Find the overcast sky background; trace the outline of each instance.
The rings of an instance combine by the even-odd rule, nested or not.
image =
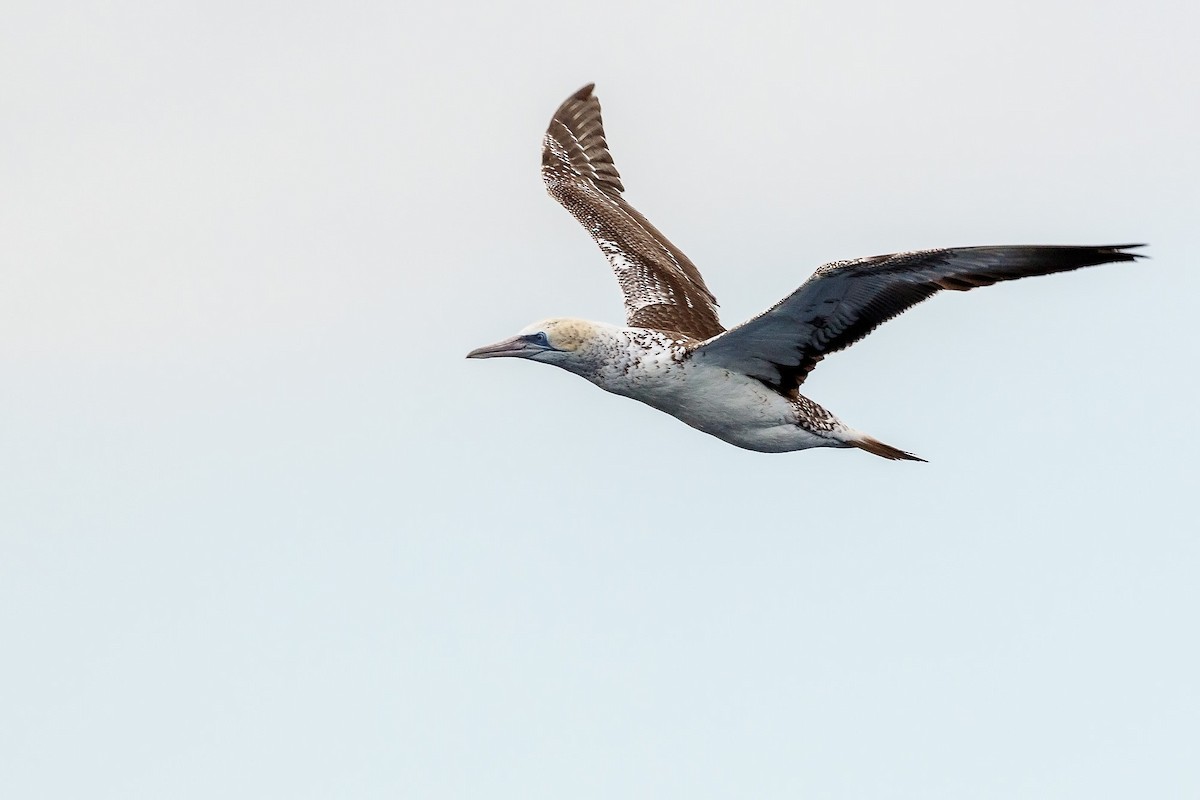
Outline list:
[[[0,41],[0,796],[7,798],[1111,798],[1200,796],[1200,527],[1196,520],[1200,163],[1200,15],[1194,2],[808,3],[693,8],[634,0],[587,4],[516,3],[7,3]],[[549,315],[620,321],[620,295],[603,259],[580,227],[542,191],[539,138],[559,101],[594,80],[628,198],[700,265],[729,325],[771,305],[828,260],[917,248],[968,244],[1149,242],[1152,259],[936,298],[819,366],[805,391],[853,425],[931,462],[894,464],[860,452],[746,453],[555,369],[510,361],[466,362],[465,352]]]

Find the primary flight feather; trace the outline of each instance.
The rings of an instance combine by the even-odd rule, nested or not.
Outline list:
[[[627,327],[570,319],[550,319],[530,326],[512,338],[471,351],[467,358],[520,357],[561,366],[614,393],[639,400],[738,447],[764,452],[783,452],[817,447],[858,448],[888,459],[924,460],[851,428],[797,390],[823,356],[851,346],[883,323],[943,289],[962,291],[999,282],[1140,258],[1129,250],[1142,245],[1074,246],[997,246],[954,248],[893,254],[831,263],[820,267],[801,287],[767,311],[726,332],[718,320],[715,299],[694,264],[622,197],[624,188],[605,140],[599,103],[590,84],[567,99],[556,112],[543,139],[542,174],[549,193],[584,226],[609,261],[624,295]]]

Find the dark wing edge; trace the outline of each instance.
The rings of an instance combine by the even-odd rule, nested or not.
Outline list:
[[[716,301],[694,264],[621,196],[624,188],[605,139],[599,101],[592,92],[595,84],[588,84],[563,102],[552,118],[543,140],[542,173],[548,192],[581,223],[596,242],[612,266],[624,296],[627,322],[630,326],[661,329],[704,340],[724,332],[716,313]]]
[[[986,246],[907,252],[832,263],[820,267],[799,289],[765,312],[697,347],[694,355],[754,377],[785,394],[793,394],[824,356],[852,345],[889,320],[942,290],[965,291],[999,282],[1064,272],[1107,263],[1135,261],[1146,256],[1126,251],[1145,246],[1141,244],[1097,246]]]

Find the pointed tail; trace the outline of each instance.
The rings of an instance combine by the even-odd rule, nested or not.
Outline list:
[[[849,444],[877,456],[891,460],[906,460],[924,462],[927,461],[915,455],[891,446],[864,434],[860,438],[848,440]]]

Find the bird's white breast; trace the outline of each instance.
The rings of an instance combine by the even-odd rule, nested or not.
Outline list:
[[[740,447],[769,452],[782,452],[827,444],[823,438],[798,426],[795,407],[789,400],[757,380],[721,367],[688,358],[683,345],[655,332],[638,335],[632,331],[624,331],[630,335],[624,346],[617,346],[603,368],[591,379],[603,389],[632,398],[672,415],[689,425]]]

